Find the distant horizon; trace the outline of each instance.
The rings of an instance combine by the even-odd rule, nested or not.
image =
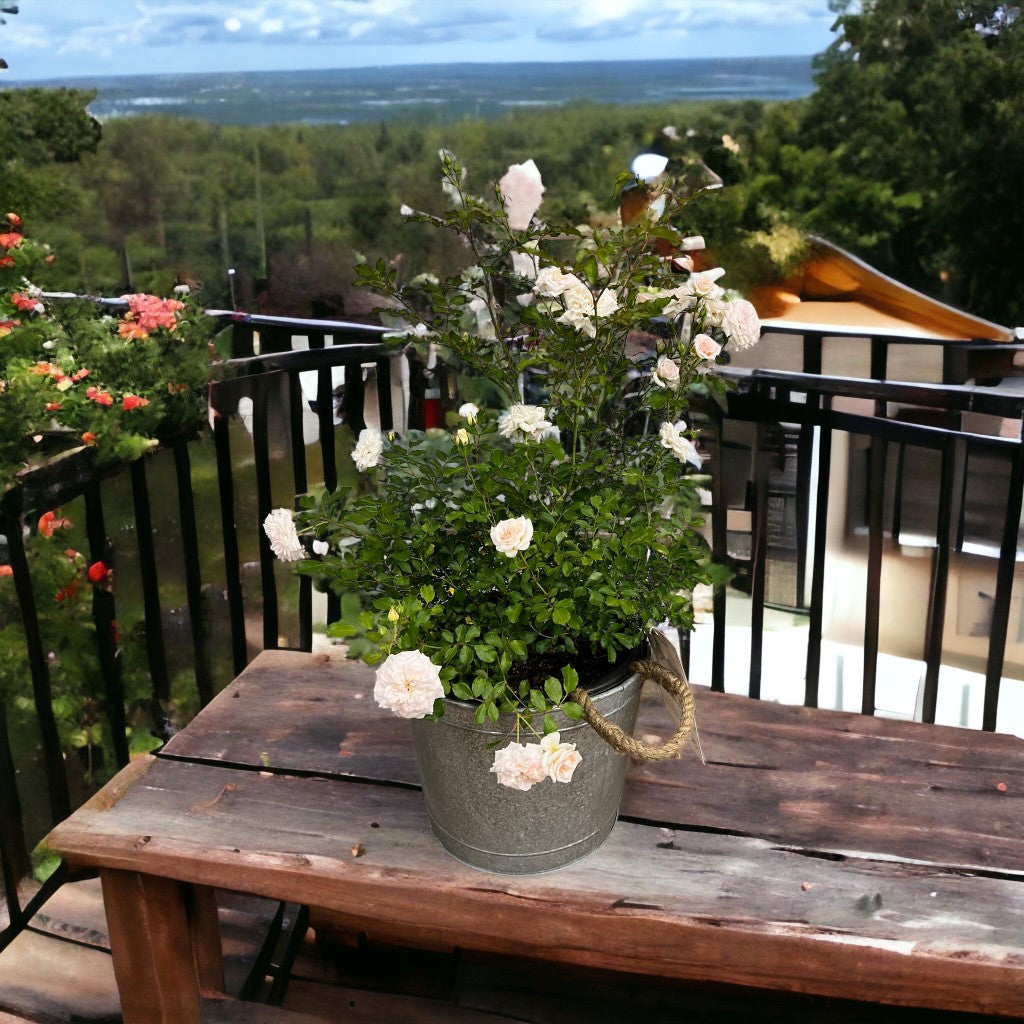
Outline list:
[[[461,60],[427,60],[404,64],[369,64],[353,66],[327,66],[263,69],[259,68],[226,70],[212,69],[177,71],[137,71],[88,75],[76,74],[6,81],[6,72],[0,72],[0,89],[52,82],[85,82],[95,80],[146,78],[178,78],[194,76],[231,75],[283,75],[301,73],[401,70],[420,67],[451,68],[498,65],[505,66],[557,65],[666,64],[685,62],[741,61],[746,62],[794,60],[813,60],[817,53],[784,54],[724,55],[689,57],[540,59],[522,60],[515,59]]]

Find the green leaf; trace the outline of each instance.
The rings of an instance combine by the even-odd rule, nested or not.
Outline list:
[[[496,660],[497,656],[493,647],[485,644],[479,644],[474,646],[474,650],[478,659],[485,663],[492,663]]]
[[[563,667],[562,671],[563,689],[566,695],[572,693],[578,685],[578,672],[572,667],[567,665]]]
[[[551,613],[551,618],[554,623],[558,625],[564,625],[569,622],[571,615],[570,611],[564,607],[560,606],[556,606]]]
[[[488,714],[486,704],[480,704],[477,708],[474,717],[475,723],[478,725],[483,725],[487,719]]]
[[[584,713],[582,707],[574,701],[568,701],[563,704],[561,709],[563,714],[567,717],[574,720],[580,720],[584,717]]]
[[[548,697],[555,706],[562,702],[563,695],[563,690],[559,681],[553,677],[548,677],[544,684],[544,690]]]
[[[423,601],[428,604],[434,600],[435,594],[434,588],[430,584],[425,584],[420,589],[420,595]]]
[[[547,711],[547,705],[543,695],[538,690],[531,690],[529,700],[531,706],[536,710],[542,712]]]
[[[473,698],[473,694],[468,686],[463,683],[454,683],[451,690],[458,699],[469,701]]]
[[[543,725],[545,735],[547,735],[558,731],[558,725],[554,718],[550,715],[545,715]]]
[[[486,708],[486,714],[494,722],[498,721],[499,717],[499,710],[493,702],[489,702],[482,706]]]

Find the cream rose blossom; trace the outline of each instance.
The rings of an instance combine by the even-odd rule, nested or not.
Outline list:
[[[692,343],[694,350],[700,358],[710,361],[716,358],[721,353],[721,345],[707,334],[702,333],[695,336]]]
[[[461,405],[458,410],[458,415],[467,420],[471,425],[475,422],[479,414],[480,410],[478,406],[470,402]]]
[[[691,440],[684,433],[687,429],[686,421],[678,421],[674,423],[662,423],[660,430],[660,439],[661,445],[670,451],[674,457],[681,462],[693,464],[696,468],[701,468],[702,460]]]
[[[755,308],[747,299],[736,299],[726,303],[721,325],[733,348],[741,350],[751,347],[758,342],[760,335],[760,322]]]
[[[561,742],[559,732],[554,732],[545,736],[539,745],[542,751],[543,765],[548,776],[554,783],[569,783],[577,766],[581,763],[582,757],[577,751],[575,744]]]
[[[365,471],[378,465],[383,453],[383,436],[380,430],[372,428],[365,428],[360,433],[356,444],[351,454],[353,460],[358,470]]]
[[[278,508],[269,513],[263,522],[263,528],[269,542],[274,555],[283,562],[290,562],[298,560],[305,556],[305,551],[298,537],[291,510],[284,508]]]
[[[553,424],[546,418],[546,410],[542,407],[515,403],[498,417],[498,430],[502,435],[515,441],[526,440],[540,440]]]
[[[578,279],[573,274],[567,274],[558,267],[550,266],[542,269],[537,273],[533,289],[536,295],[546,298],[558,298],[574,283],[578,283]]]
[[[510,226],[513,230],[524,230],[528,228],[533,217],[540,205],[545,188],[538,168],[533,159],[529,159],[524,163],[511,165],[499,182],[499,189],[503,198],[505,210]]]
[[[527,550],[531,543],[534,530],[532,522],[528,517],[518,517],[501,521],[491,528],[490,535],[493,544],[498,551],[510,558],[514,558],[517,553]]]
[[[440,680],[440,667],[435,664],[424,654],[417,650],[390,654],[375,672],[374,698],[380,707],[393,711],[399,717],[411,719],[422,718],[432,712],[435,701],[445,695]]]
[[[678,388],[680,377],[680,368],[676,362],[665,356],[660,356],[652,375],[652,381],[656,386],[673,390]]]
[[[513,742],[495,752],[494,760],[490,771],[496,775],[498,784],[520,791],[528,791],[537,783],[543,781],[549,774],[544,762],[544,753],[540,744],[522,744]]]

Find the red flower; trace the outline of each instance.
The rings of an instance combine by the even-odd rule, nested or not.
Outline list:
[[[68,528],[73,525],[70,520],[62,516],[60,510],[59,509],[43,513],[38,522],[38,530],[41,535],[47,539],[51,538],[57,529]]]
[[[23,236],[17,232],[10,232],[6,233],[0,233],[0,247],[7,249],[11,249],[16,248],[22,244],[23,240]]]
[[[98,404],[106,408],[112,406],[113,399],[109,392],[104,391],[94,386],[90,386],[86,392],[86,397],[94,401]]]
[[[61,411],[62,407],[61,403],[51,402],[46,404],[45,409],[48,412],[54,412]]]
[[[89,369],[83,367],[76,371],[73,376],[73,380],[77,382],[82,380],[89,376],[91,372]]]
[[[15,213],[9,212],[4,215],[4,218],[11,228],[17,229],[21,228],[23,223],[22,218]]]
[[[5,564],[0,564],[0,578],[5,577],[9,577],[13,576],[13,569],[11,565]]]
[[[103,561],[97,561],[89,566],[87,572],[88,579],[94,584],[99,584],[103,582],[107,579],[109,570]]]
[[[149,405],[149,400],[139,396],[128,394],[123,397],[122,406],[123,411],[129,411]]]
[[[0,257],[0,268],[4,268],[14,266],[15,264],[14,258],[8,255],[3,255],[5,256]]]
[[[37,300],[30,296],[23,293],[15,292],[11,296],[11,302],[18,310],[25,311],[33,311],[37,304]]]
[[[44,261],[48,266],[54,263],[56,259],[55,255],[51,253],[45,257]]]
[[[81,557],[81,553],[74,549],[70,548],[64,550],[64,554],[71,560],[77,559]]]
[[[36,363],[30,368],[30,372],[37,375],[49,375],[56,376],[60,375],[60,370],[52,364],[48,362],[41,361]]]
[[[77,580],[73,580],[65,586],[61,588],[55,593],[54,598],[55,602],[60,603],[75,596],[78,592],[79,584]]]
[[[16,319],[12,320],[0,320],[0,337],[4,337],[12,332],[14,328],[20,326],[20,321]]]
[[[119,336],[124,339],[132,340],[148,338],[149,335],[147,331],[137,324],[124,320],[119,326]]]
[[[95,446],[97,443],[97,437],[93,432],[87,431],[81,435],[81,439],[86,446]]]

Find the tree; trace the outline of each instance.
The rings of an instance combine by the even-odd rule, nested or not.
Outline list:
[[[836,40],[818,60],[817,90],[808,103],[798,139],[815,172],[816,188],[801,198],[805,221],[905,282],[988,317],[1013,324],[1024,321],[1024,247],[1024,207],[1018,182],[1024,159],[1024,24],[1010,5],[964,0],[866,0],[856,8],[846,0],[833,4],[838,13]]]

